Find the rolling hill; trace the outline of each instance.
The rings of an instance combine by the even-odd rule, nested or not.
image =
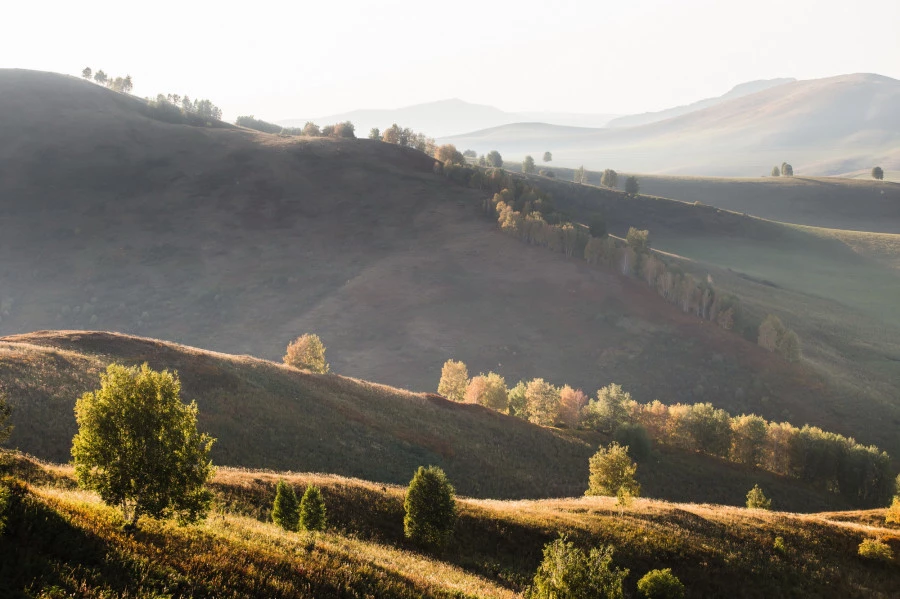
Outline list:
[[[324,472],[364,478],[381,483],[406,483],[419,465],[438,464],[448,473],[462,494],[490,498],[529,498],[584,494],[588,460],[604,437],[589,433],[545,428],[474,405],[454,403],[435,395],[415,393],[336,375],[318,375],[247,356],[232,356],[155,340],[107,333],[69,331],[36,333],[0,339],[0,389],[12,400],[14,429],[8,445],[46,460],[67,461],[76,427],[73,405],[78,396],[98,386],[100,374],[110,362],[174,369],[180,375],[185,400],[197,400],[200,427],[218,439],[212,450],[215,463],[241,467]],[[701,501],[742,505],[746,491],[758,482],[778,498],[782,508],[800,511],[846,508],[845,498],[812,488],[798,481],[696,454],[660,447],[642,464],[639,479],[648,495],[680,501]]]
[[[546,150],[553,151],[554,163],[569,167],[585,166],[597,170],[608,168],[630,172],[724,176],[758,176],[768,174],[773,166],[786,161],[792,164],[796,175],[832,175],[879,165],[889,171],[897,169],[900,159],[900,81],[872,74],[853,74],[823,79],[796,81],[725,101],[701,110],[641,126],[592,130],[545,126],[509,125],[446,138],[441,141],[482,152],[498,150],[507,158],[518,160],[528,153],[539,157]]]
[[[64,594],[217,597],[519,597],[540,563],[542,546],[564,533],[581,548],[614,545],[614,566],[631,570],[623,585],[630,594],[641,576],[653,568],[670,568],[686,586],[686,597],[798,597],[889,598],[900,592],[897,560],[881,562],[856,555],[861,540],[876,537],[897,552],[900,547],[898,529],[884,526],[884,510],[803,515],[640,499],[621,510],[613,498],[599,497],[509,502],[458,498],[459,516],[453,542],[442,552],[417,551],[402,538],[404,488],[333,476],[220,469],[212,483],[218,509],[205,523],[189,527],[146,519],[137,533],[122,532],[116,511],[101,504],[96,495],[73,489],[72,469],[17,458],[14,471],[26,481],[12,510],[8,535],[0,546],[0,593],[18,597],[27,592]],[[324,491],[330,529],[323,533],[287,533],[268,522],[275,482],[281,478],[298,488],[314,483]]]
[[[609,122],[607,126],[613,128],[640,126],[672,118],[714,106],[730,99],[741,97],[780,85],[795,82],[795,78],[781,78],[777,79],[750,81],[736,86],[723,95],[713,98],[708,98],[685,105],[658,111],[619,117]]]
[[[604,114],[551,113],[546,112],[524,113],[506,112],[491,106],[474,104],[458,99],[450,99],[394,109],[365,109],[308,119],[286,119],[278,122],[284,127],[302,127],[308,120],[321,125],[347,121],[355,123],[359,136],[366,135],[371,128],[376,127],[383,130],[395,123],[435,137],[459,134],[470,131],[513,123],[538,121],[556,125],[570,126],[603,127],[618,115]]]

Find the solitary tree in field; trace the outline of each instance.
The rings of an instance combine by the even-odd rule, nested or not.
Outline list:
[[[404,502],[405,515],[404,520],[404,531],[407,538],[418,544],[436,547],[442,547],[452,536],[456,521],[457,513],[454,488],[440,468],[433,466],[419,467],[409,485]]]
[[[616,188],[617,186],[618,176],[616,171],[611,169],[605,169],[601,177],[601,185],[611,188]]]
[[[587,553],[577,547],[564,536],[544,546],[543,559],[534,576],[532,585],[527,589],[525,595],[526,599],[624,599],[623,584],[629,573],[628,569],[614,568],[612,564],[614,548],[610,546],[592,549]]]
[[[756,509],[771,510],[771,499],[766,498],[761,488],[756,484],[747,494],[747,500],[746,504],[748,509]]]
[[[299,521],[298,500],[293,486],[286,483],[282,480],[279,480],[276,487],[276,495],[274,501],[271,515],[274,522],[286,531],[297,531]]]
[[[379,129],[380,128],[374,127],[370,129],[369,135],[369,139],[376,140],[381,140],[381,133]]]
[[[622,502],[631,497],[638,497],[640,493],[640,487],[634,476],[637,469],[637,465],[628,454],[628,448],[613,442],[607,447],[600,447],[597,453],[589,459],[590,474],[589,481],[589,487],[585,494],[591,495],[617,496]]]
[[[288,345],[286,353],[283,359],[284,364],[298,368],[324,374],[330,372],[330,367],[326,360],[325,354],[326,349],[318,335],[312,334],[304,334],[299,337]]]
[[[313,485],[309,485],[306,490],[300,503],[299,510],[299,525],[303,530],[312,531],[320,531],[325,529],[326,525],[326,510],[320,489]]]
[[[499,168],[503,166],[503,160],[501,154],[495,150],[491,150],[486,157],[487,162],[491,167]]]
[[[772,177],[779,177],[781,174],[780,170],[778,166],[774,166],[772,169],[771,174]]]
[[[546,151],[543,155],[543,162],[551,162],[552,160],[552,154],[550,151]]]
[[[8,424],[11,413],[11,409],[7,397],[0,391],[0,444],[5,443],[10,437],[12,430],[12,426]]]
[[[82,77],[86,79],[86,80],[90,80],[92,76],[92,69],[89,67],[85,67],[82,71]]]
[[[535,163],[533,158],[528,154],[523,161],[522,166],[522,172],[527,174],[531,174],[535,172]]]
[[[175,373],[151,370],[145,363],[141,368],[111,364],[101,376],[101,389],[84,394],[76,403],[75,414],[79,429],[73,440],[72,452],[77,480],[81,486],[97,491],[106,504],[120,507],[129,527],[135,527],[141,515],[159,517],[174,515],[182,522],[194,522],[206,516],[212,496],[204,486],[214,471],[208,454],[215,439],[197,431],[197,403],[183,404],[180,399],[180,382]]]
[[[875,166],[872,170],[871,174],[873,178],[874,179],[879,180],[883,180],[884,176],[884,172],[882,168],[879,166]]]
[[[469,383],[468,372],[464,362],[451,360],[446,361],[442,368],[442,372],[437,391],[442,395],[453,401],[461,402],[465,400],[467,388]]]
[[[625,183],[625,191],[627,195],[636,196],[639,192],[640,187],[639,182],[636,176],[627,176]]]

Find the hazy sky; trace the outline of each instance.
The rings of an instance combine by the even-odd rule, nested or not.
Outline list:
[[[84,66],[103,69],[110,75],[133,75],[136,95],[153,96],[162,91],[210,98],[224,109],[227,120],[246,113],[269,120],[315,117],[360,108],[390,108],[454,97],[513,111],[633,113],[660,109],[723,93],[735,84],[754,79],[792,76],[803,79],[855,72],[873,72],[900,79],[900,0],[791,0],[633,0],[614,2],[557,0],[553,2],[479,0],[444,2],[422,0],[250,2],[242,3],[153,0],[148,2],[23,0],[4,6],[4,31],[0,39],[0,67],[19,67],[78,74]]]

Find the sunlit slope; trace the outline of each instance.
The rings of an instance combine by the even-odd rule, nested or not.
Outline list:
[[[182,380],[184,399],[198,401],[200,427],[218,439],[212,450],[215,463],[237,466],[327,472],[389,483],[406,483],[418,466],[433,464],[444,467],[462,493],[480,497],[511,498],[580,495],[587,487],[588,459],[606,438],[593,434],[545,428],[474,405],[453,403],[434,395],[419,394],[335,375],[315,375],[251,357],[220,354],[150,339],[92,332],[45,332],[0,340],[0,386],[12,399],[14,432],[9,445],[45,459],[67,462],[76,428],[73,407],[79,395],[98,386],[100,373],[110,361],[129,364],[149,363],[152,368],[177,370]],[[778,495],[782,506],[793,511],[844,508],[843,498],[814,490],[798,481],[687,452],[659,448],[641,467],[639,479],[648,495],[676,500],[742,504],[748,488],[759,482]]]
[[[246,471],[221,468],[212,484],[218,507],[208,521],[196,527],[179,527],[173,523],[142,520],[142,531],[130,536],[122,531],[114,510],[104,507],[93,494],[72,490],[71,469],[20,462],[16,472],[32,482],[8,542],[0,546],[6,564],[23,564],[0,582],[18,591],[25,584],[91,592],[184,593],[192,596],[351,597],[507,597],[520,596],[540,561],[542,547],[563,532],[580,547],[615,545],[614,566],[630,568],[624,589],[633,593],[637,580],[652,568],[671,568],[686,586],[688,597],[806,596],[888,598],[900,592],[898,562],[880,563],[858,557],[856,548],[863,539],[877,537],[897,551],[900,547],[898,530],[883,525],[884,510],[803,515],[639,499],[623,510],[615,506],[615,498],[584,498],[507,502],[458,499],[460,515],[451,544],[439,553],[413,551],[403,538],[403,488],[326,475]],[[325,534],[285,533],[267,521],[275,485],[280,478],[301,490],[310,483],[321,487],[331,527]]]

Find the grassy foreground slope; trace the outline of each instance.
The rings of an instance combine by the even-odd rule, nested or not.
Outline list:
[[[605,439],[596,435],[541,427],[473,405],[453,403],[434,395],[418,394],[335,375],[317,375],[246,356],[229,356],[149,339],[90,332],[46,332],[0,340],[0,388],[7,393],[13,406],[14,431],[9,445],[49,461],[68,462],[72,438],[77,430],[72,407],[79,395],[98,386],[98,374],[112,361],[178,370],[185,399],[198,401],[200,427],[217,438],[212,457],[218,464],[283,470],[328,472],[388,483],[407,483],[418,465],[441,465],[463,494],[495,498],[531,498],[582,494],[587,487],[588,459]],[[798,481],[699,455],[661,448],[641,465],[638,477],[647,495],[674,500],[742,504],[747,490],[757,483],[763,485],[782,509],[805,511],[846,508],[845,498],[809,488]]]
[[[518,597],[540,561],[542,546],[564,532],[582,548],[611,543],[616,547],[615,565],[631,569],[625,589],[633,593],[637,579],[650,569],[669,567],[685,583],[689,597],[894,597],[900,590],[900,563],[867,561],[856,554],[862,539],[877,537],[900,552],[900,532],[878,525],[884,511],[800,515],[691,504],[678,504],[640,499],[621,511],[610,497],[511,502],[459,499],[460,515],[452,544],[440,554],[419,553],[407,545],[402,537],[403,488],[332,476],[220,469],[213,483],[218,507],[205,524],[181,529],[173,523],[142,519],[142,529],[131,537],[122,532],[116,511],[102,506],[95,495],[73,489],[71,469],[18,460],[17,474],[30,481],[27,493],[13,513],[13,524],[0,550],[1,589],[12,595],[27,589],[33,596],[54,586],[59,597],[74,591],[90,597],[113,594],[234,597],[256,595],[275,597]],[[331,530],[315,537],[284,532],[267,522],[275,484],[281,477],[299,488],[315,483],[323,489]],[[775,550],[775,537],[783,538],[784,551]]]

